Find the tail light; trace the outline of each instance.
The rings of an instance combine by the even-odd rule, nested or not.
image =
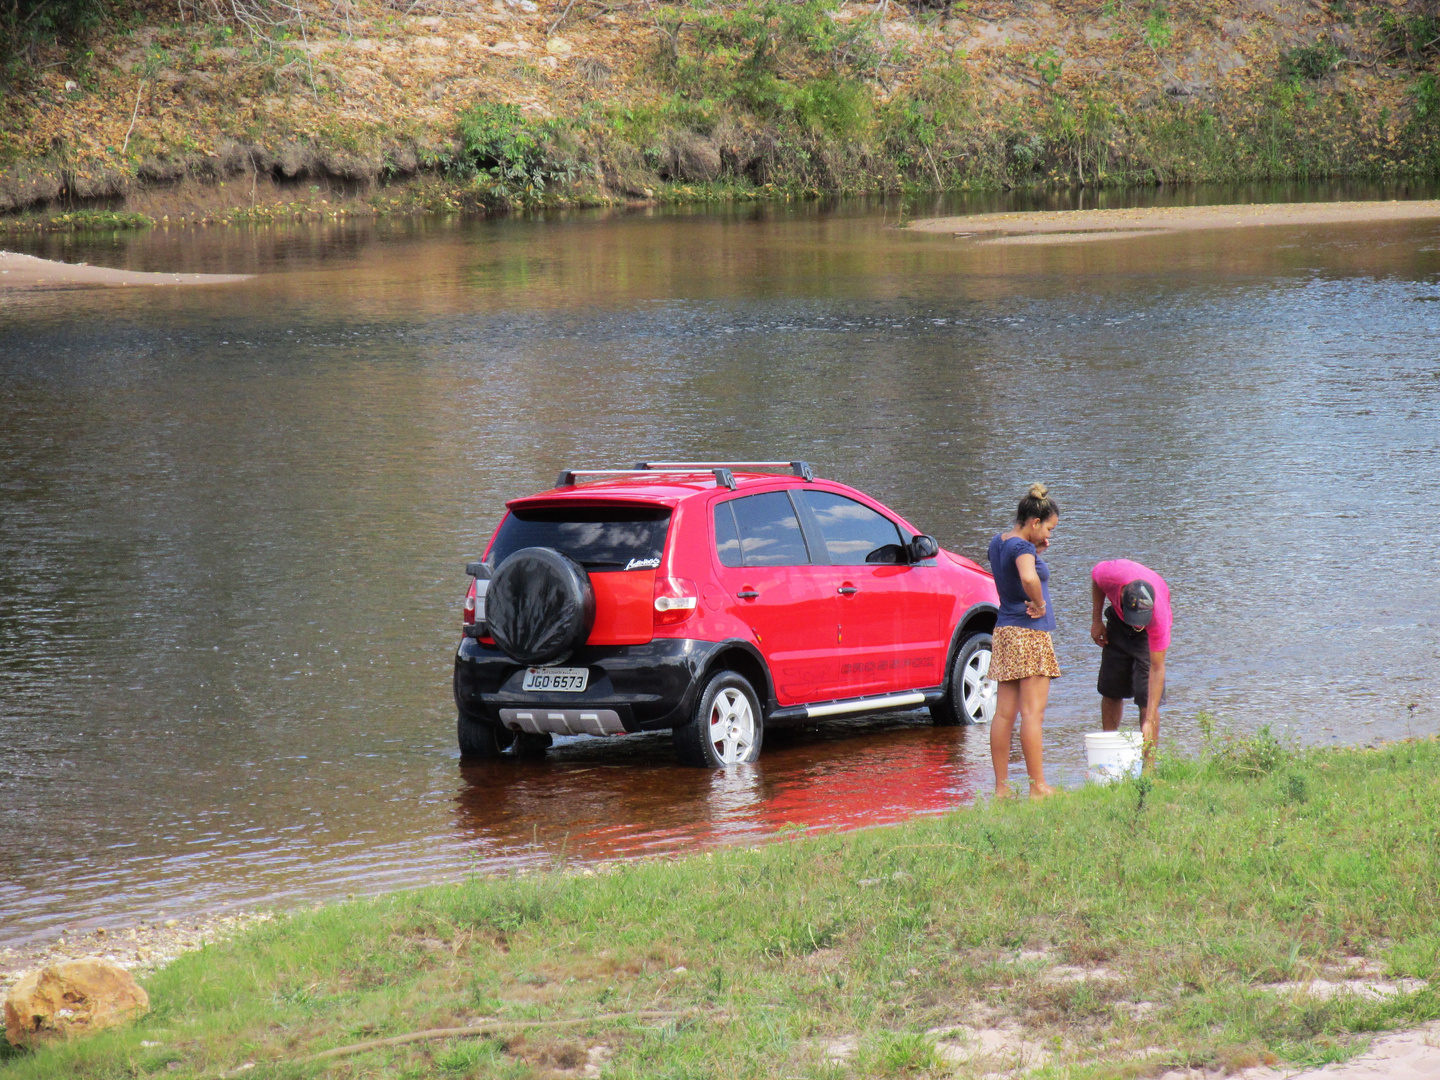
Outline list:
[[[462,618],[463,623],[467,625],[484,624],[486,614],[485,601],[485,594],[489,584],[489,580],[479,579],[472,579],[465,597]]]
[[[698,590],[694,582],[680,578],[656,577],[654,591],[654,623],[655,627],[675,625],[683,622],[693,614],[698,604]]]

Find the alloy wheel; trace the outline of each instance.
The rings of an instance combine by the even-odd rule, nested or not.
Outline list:
[[[971,723],[988,723],[994,716],[999,685],[987,676],[992,654],[990,649],[980,647],[969,657],[962,674],[962,696],[963,708]]]
[[[729,685],[716,694],[711,707],[708,721],[710,742],[719,761],[725,765],[739,764],[748,761],[755,741],[756,731],[755,716],[746,693],[735,687]]]

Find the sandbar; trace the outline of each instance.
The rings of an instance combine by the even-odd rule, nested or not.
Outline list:
[[[1342,224],[1440,219],[1440,200],[1402,200],[1155,207],[1095,210],[1019,212],[917,219],[905,227],[918,232],[944,233],[985,245],[1067,244],[1154,236],[1184,231],[1249,228],[1253,227]]]
[[[0,251],[0,290],[9,289],[79,285],[131,286],[142,285],[199,285],[235,283],[247,280],[254,275],[242,274],[169,273],[140,272],[104,267],[59,262],[13,252]]]

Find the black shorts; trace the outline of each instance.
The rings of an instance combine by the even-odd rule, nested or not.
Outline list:
[[[1150,673],[1150,656],[1147,630],[1131,628],[1118,617],[1112,608],[1106,608],[1105,619],[1108,643],[1102,650],[1097,690],[1103,697],[1121,699],[1133,697],[1137,705],[1143,710],[1147,705]],[[1162,687],[1161,704],[1166,699]]]

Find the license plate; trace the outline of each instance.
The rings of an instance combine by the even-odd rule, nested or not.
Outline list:
[[[584,691],[588,684],[589,668],[557,668],[527,668],[522,685],[522,690],[528,692],[577,692]]]

